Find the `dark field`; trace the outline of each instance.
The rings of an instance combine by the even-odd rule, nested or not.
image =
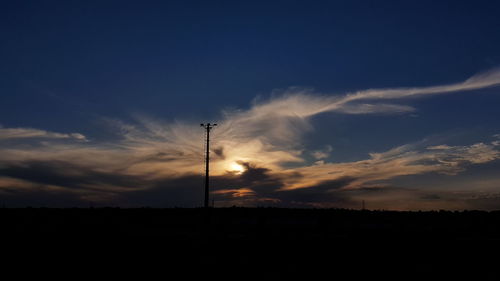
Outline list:
[[[186,278],[200,274],[222,279],[284,280],[293,277],[317,280],[321,279],[354,280],[362,279],[401,280],[497,280],[500,232],[500,212],[404,212],[262,208],[258,209],[236,208],[216,209],[117,209],[113,208],[93,209],[0,209],[1,235],[6,246],[14,246],[9,254],[21,254],[24,258],[23,262],[47,262],[42,258],[48,252],[56,253],[57,258],[50,261],[66,269],[92,275],[94,271],[104,272],[105,276],[134,276],[149,280],[158,274],[182,274]],[[81,257],[87,262],[75,261]]]
[[[38,208],[14,209],[0,209],[0,218],[4,229],[1,235],[31,235],[35,233],[42,236],[75,236],[98,237],[114,236],[147,237],[151,236],[189,240],[202,240],[208,236],[216,240],[257,241],[263,239],[275,239],[301,242],[313,239],[350,241],[357,240],[404,240],[408,239],[460,241],[475,240],[500,240],[500,212],[487,212],[475,211],[453,212],[446,211],[428,212],[364,211],[334,209],[293,209],[259,208],[185,209],[154,209],[150,208],[132,209],[108,208],[89,208],[60,209]]]

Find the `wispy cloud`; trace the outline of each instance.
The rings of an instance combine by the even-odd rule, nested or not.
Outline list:
[[[59,139],[68,139],[70,138],[78,140],[85,141],[86,137],[79,133],[72,133],[68,134],[52,132],[38,129],[28,128],[4,128],[0,126],[0,140],[17,139],[36,138]]]
[[[392,179],[396,177],[411,175],[415,175],[434,172],[449,175],[455,175],[464,170],[469,166],[473,164],[482,164],[500,159],[500,150],[493,144],[478,143],[467,146],[442,146],[443,149],[427,149],[420,143],[401,146],[382,153],[372,153],[368,159],[360,161],[344,163],[334,163],[317,165],[298,168],[292,171],[300,174],[304,177],[294,179],[286,183],[282,189],[287,190],[291,189],[313,187],[321,183],[346,178],[353,179],[341,188],[347,189],[358,188],[363,188],[369,186],[379,187],[384,185],[381,181]]]
[[[240,200],[250,199],[256,202],[276,202],[284,200],[284,193],[300,189],[322,190],[321,195],[332,189],[352,190],[373,186],[383,186],[385,181],[396,177],[434,172],[451,175],[461,172],[469,165],[490,162],[499,159],[498,142],[483,143],[461,146],[411,144],[398,147],[385,152],[371,154],[366,160],[346,163],[327,163],[328,155],[335,149],[330,146],[320,150],[307,151],[301,144],[304,134],[313,130],[310,117],[326,112],[336,112],[344,114],[401,113],[414,111],[411,106],[377,102],[381,100],[401,100],[409,97],[465,91],[500,85],[500,70],[493,70],[472,77],[463,82],[447,85],[415,88],[373,89],[333,96],[321,95],[308,90],[292,88],[281,95],[267,100],[256,100],[248,110],[225,110],[213,135],[212,158],[212,171],[217,183],[215,194]],[[198,124],[179,122],[170,123],[140,116],[133,124],[111,119],[105,120],[109,127],[114,129],[119,140],[111,141],[89,141],[84,135],[77,133],[59,133],[27,128],[0,128],[0,182],[0,190],[11,192],[22,190],[49,190],[53,193],[68,192],[84,200],[111,200],[117,196],[151,190],[167,189],[174,185],[192,185],[201,179],[203,160],[203,133]],[[235,165],[242,165],[246,170],[241,175],[232,171]],[[307,159],[312,157],[317,163],[309,163]],[[311,192],[302,195],[314,197]],[[23,142],[12,142],[22,138]]]
[[[361,114],[389,112],[407,112],[415,110],[409,106],[381,103],[373,103],[379,100],[391,100],[430,95],[443,94],[481,89],[500,85],[500,69],[494,69],[473,76],[462,82],[446,85],[427,87],[397,88],[387,89],[372,89],[364,90],[339,96],[329,96],[315,95],[309,90],[303,90],[292,88],[281,97],[270,101],[264,104],[256,104],[249,113],[253,115],[272,115],[276,114],[286,116],[290,116],[307,117],[324,112],[333,111],[351,114]]]
[[[316,150],[311,152],[311,155],[317,160],[325,159],[325,158],[329,157],[333,149],[331,145],[327,145],[324,150]]]

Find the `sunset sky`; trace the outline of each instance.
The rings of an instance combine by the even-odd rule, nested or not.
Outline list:
[[[220,124],[212,131],[211,156],[211,194],[216,206],[244,206],[360,208],[363,200],[368,209],[414,210],[449,209],[500,209],[500,2],[490,1],[183,1],[9,1],[0,7],[0,204],[9,207],[86,207],[90,206],[151,207],[198,207],[203,205],[204,132],[199,123],[214,122]]]

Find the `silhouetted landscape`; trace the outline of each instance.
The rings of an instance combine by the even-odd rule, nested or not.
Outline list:
[[[241,275],[238,279],[253,278],[271,280],[288,277],[320,278],[324,276],[337,277],[342,276],[347,279],[372,278],[415,280],[446,280],[457,279],[496,280],[495,258],[487,254],[500,239],[500,212],[464,211],[407,212],[328,209],[227,208],[205,209],[122,209],[118,208],[60,209],[38,208],[14,209],[0,209],[3,241],[29,241],[47,245],[58,244],[62,241],[72,241],[68,246],[71,251],[90,253],[83,242],[93,244],[90,249],[97,249],[100,254],[93,257],[92,262],[101,261],[108,264],[108,257],[122,265],[136,266],[135,261],[141,261],[153,267],[153,272],[169,271],[191,275],[201,274],[203,270],[224,278]]]
[[[94,208],[54,209],[50,208],[0,209],[4,236],[32,235],[65,236],[71,235],[82,236],[157,236],[171,238],[201,240],[208,234],[213,239],[246,241],[250,242],[265,238],[269,239],[276,238],[299,242],[315,240],[356,240],[360,239],[379,240],[407,239],[428,240],[444,239],[457,241],[470,240],[500,240],[500,211],[491,212],[479,211],[447,211],[413,212],[329,209],[236,208],[190,209],[185,208],[165,209],[144,208],[132,209],[110,208]]]

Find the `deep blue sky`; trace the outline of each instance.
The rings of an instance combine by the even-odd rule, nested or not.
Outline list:
[[[63,133],[79,132],[91,139],[104,138],[105,134],[99,124],[102,117],[129,120],[135,115],[146,115],[165,120],[187,120],[195,122],[218,119],[220,110],[228,108],[248,109],[255,96],[269,97],[273,91],[294,86],[311,88],[324,95],[338,94],[371,88],[420,87],[461,82],[477,73],[500,66],[500,1],[283,1],[9,1],[2,4],[0,10],[0,125],[10,128],[34,128]],[[306,133],[303,145],[313,147],[333,146],[335,155],[330,161],[337,162],[362,160],[370,152],[378,152],[433,136],[446,136],[446,143],[460,145],[475,143],[500,132],[498,108],[500,104],[499,88],[409,100],[404,102],[418,109],[415,113],[394,116],[380,115],[347,115],[327,113],[312,118],[317,130]]]
[[[1,71],[0,90],[7,98],[1,102],[0,115],[3,125],[47,127],[55,130],[74,128],[76,122],[85,122],[91,113],[124,117],[131,112],[145,112],[166,118],[211,116],[220,109],[228,106],[245,107],[257,94],[268,95],[273,89],[294,86],[312,87],[321,92],[334,93],[357,89],[404,86],[421,86],[458,82],[480,71],[500,65],[499,4],[491,1],[218,1],[12,1],[3,4],[1,11]]]

